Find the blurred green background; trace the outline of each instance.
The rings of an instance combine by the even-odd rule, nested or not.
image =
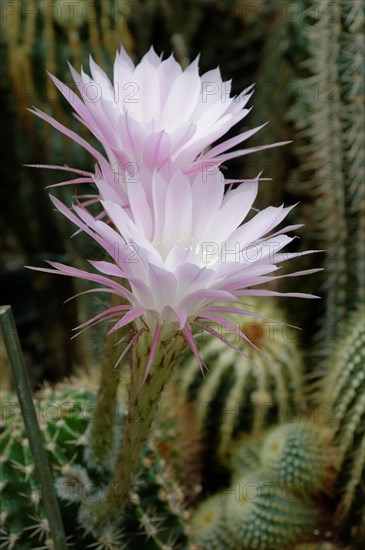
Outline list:
[[[249,146],[293,139],[291,144],[230,162],[224,169],[231,177],[252,177],[262,170],[273,182],[263,182],[256,207],[301,202],[291,215],[291,221],[306,224],[293,245],[294,249],[319,248],[327,250],[324,254],[297,259],[296,268],[325,266],[324,272],[304,280],[289,279],[284,289],[318,293],[324,298],[320,301],[283,301],[292,320],[303,329],[301,339],[308,350],[319,341],[323,349],[336,338],[338,323],[364,296],[364,7],[362,1],[280,0],[43,0],[5,0],[1,5],[1,133],[0,156],[1,197],[0,204],[0,303],[12,303],[27,362],[34,385],[44,378],[52,381],[71,373],[76,364],[85,366],[99,361],[104,333],[102,329],[85,333],[83,337],[70,341],[71,328],[102,306],[102,301],[78,300],[62,305],[66,299],[84,287],[75,281],[27,271],[23,265],[43,265],[45,259],[80,265],[99,254],[84,236],[71,237],[74,228],[53,211],[45,186],[63,180],[62,173],[24,167],[28,163],[68,164],[78,168],[92,168],[91,160],[82,149],[30,114],[27,109],[34,105],[90,139],[87,131],[73,118],[71,107],[63,100],[46,74],[46,69],[71,86],[67,60],[78,70],[82,64],[87,71],[89,54],[110,74],[117,47],[122,44],[137,63],[152,43],[157,52],[168,56],[172,51],[184,67],[200,53],[201,73],[219,65],[224,79],[233,79],[233,93],[237,93],[252,83],[256,83],[252,112],[230,135],[270,120],[269,125],[249,141]],[[70,203],[74,189],[56,189],[57,196]]]

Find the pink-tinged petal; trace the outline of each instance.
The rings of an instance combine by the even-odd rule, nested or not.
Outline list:
[[[177,272],[181,265],[188,264],[198,266],[199,271],[201,271],[200,260],[197,256],[192,250],[188,248],[183,248],[181,245],[177,244],[173,245],[169,252],[164,261],[164,266],[167,270]]]
[[[36,271],[69,276],[87,280],[101,284],[112,289],[115,294],[122,296],[128,300],[130,300],[130,293],[124,288],[120,285],[109,279],[100,275],[98,275],[75,268],[54,262],[48,262],[54,269],[45,268],[29,266],[24,266],[30,269]]]
[[[174,83],[182,73],[182,70],[180,64],[176,62],[176,61],[172,55],[160,64],[157,70],[159,78],[160,86],[160,91],[161,111],[167,98]]]
[[[100,153],[85,140],[79,136],[74,132],[63,125],[45,113],[35,108],[36,109],[29,109],[29,111],[36,115],[47,122],[62,133],[77,143],[93,156],[101,165],[106,166],[106,160],[101,153]]]
[[[165,102],[164,108],[161,113],[161,121],[170,125],[172,121],[176,120],[176,113],[179,113],[179,120],[185,122],[189,119],[198,101],[200,94],[200,79],[198,75],[195,75],[189,72],[183,72],[175,81]],[[175,128],[178,124],[174,124]]]
[[[204,366],[201,358],[199,354],[198,348],[195,341],[189,326],[190,325],[186,324],[182,331],[183,334],[186,340],[188,345],[194,354],[203,375],[204,375]]]
[[[220,301],[232,301],[236,298],[230,293],[222,290],[210,289],[204,289],[204,288],[191,293],[181,300],[180,306],[188,311],[190,315],[196,314],[208,303]]]
[[[92,324],[96,321],[101,319],[105,317],[111,318],[116,316],[120,316],[121,312],[129,311],[132,307],[129,305],[121,305],[117,306],[114,306],[106,309],[74,328],[72,329],[75,331],[87,327]]]
[[[165,305],[173,305],[177,287],[177,280],[174,274],[151,263],[149,265],[150,272],[149,273],[149,285],[153,290],[153,296],[156,309],[161,311]]]
[[[143,57],[141,61],[141,65],[145,61],[152,65],[155,68],[157,68],[161,62],[161,57],[157,55],[155,51],[153,46],[151,45],[150,49],[148,51]]]
[[[267,123],[265,123],[260,126],[256,127],[228,140],[227,140],[220,144],[214,147],[206,153],[205,158],[211,158],[219,155],[227,150],[232,148],[253,136],[264,127],[265,127]]]
[[[192,73],[199,76],[199,70],[200,52],[195,58],[184,70],[184,72]]]
[[[145,313],[145,309],[143,308],[134,308],[124,315],[122,319],[117,322],[108,332],[107,334],[110,334],[131,323],[137,319],[139,317]]]
[[[75,92],[59,80],[58,78],[47,71],[48,74],[54,83],[55,85],[65,98],[72,106],[83,122],[87,124],[88,128],[92,128],[95,126],[96,122],[91,111],[87,107],[83,101],[77,96]]]
[[[146,193],[141,183],[139,181],[135,182],[131,182],[127,184],[127,194],[129,199],[130,207],[133,218],[133,220],[137,227],[141,229],[145,237],[149,240],[152,238],[153,222],[150,206],[147,201]]]
[[[89,325],[80,330],[70,338],[72,340],[80,335],[87,330],[101,323],[104,323],[112,320],[119,316],[118,314],[107,314],[105,315],[104,315],[99,319],[95,321]]]
[[[109,246],[107,242],[93,231],[88,225],[84,223],[68,208],[58,199],[50,194],[49,196],[55,207],[67,218],[76,225],[83,231],[95,240],[103,248],[108,252],[108,248]]]
[[[89,56],[89,62],[90,70],[92,77],[95,82],[99,87],[101,91],[101,99],[110,101],[114,103],[114,88],[109,78],[103,70],[96,64],[91,56]]]
[[[242,290],[237,293],[238,296],[265,296],[286,297],[299,298],[314,299],[318,299],[321,297],[319,296],[306,293],[284,293],[275,291],[265,290],[254,289],[250,290]]]
[[[179,238],[190,238],[191,234],[192,200],[191,186],[188,178],[180,173],[176,173],[171,179],[168,185],[167,190],[165,208],[165,222],[162,237],[167,237],[174,242],[179,242]]]
[[[135,66],[132,60],[127,53],[123,46],[121,46],[119,51],[117,51],[116,56],[116,60],[115,65],[118,66],[117,62],[117,60],[121,66],[122,64],[122,68],[127,68],[130,72],[134,71],[135,67]]]
[[[185,145],[191,140],[196,133],[197,129],[197,125],[194,121],[190,121],[187,123],[182,123],[182,126],[170,132],[171,139],[172,145],[171,149],[174,157],[178,155],[180,151],[184,149]]]
[[[133,346],[138,339],[145,330],[146,329],[141,329],[134,334],[130,340],[130,341],[123,351],[121,355],[119,357],[114,367],[115,368],[118,366],[123,359],[127,353]],[[116,343],[119,345],[120,341]]]
[[[127,112],[120,118],[119,123],[119,127],[118,129],[120,134],[122,146],[130,156],[131,160],[136,155],[132,154],[136,151],[143,151],[143,143],[147,136],[145,131],[142,125],[138,122]]]
[[[180,302],[188,293],[192,293],[201,288],[205,289],[210,287],[212,283],[214,275],[214,271],[210,269],[204,268],[202,269],[200,265],[189,263],[184,261],[179,263],[175,269],[175,273],[178,281],[177,295]]]
[[[46,189],[53,188],[70,185],[75,185],[83,183],[93,183],[94,181],[92,177],[88,178],[76,178],[55,184],[50,185],[46,187]]]
[[[66,165],[55,165],[35,164],[24,164],[25,167],[37,168],[53,170],[65,171],[82,175],[87,176],[94,177],[94,174],[90,172],[85,171],[70,167]]]
[[[159,132],[150,136],[145,140],[143,152],[143,160],[144,162],[150,170],[154,170],[156,168],[159,170],[166,161],[171,153],[171,149],[172,143],[170,137],[165,130]]]
[[[119,277],[123,278],[125,276],[123,271],[116,265],[112,263],[105,261],[95,261],[89,260],[89,263],[96,269],[100,272],[107,275],[115,277]]]
[[[250,244],[255,244],[258,239],[259,239],[269,231],[275,221],[279,216],[282,211],[283,207],[272,207],[270,206],[259,212],[250,220],[241,226],[235,231],[232,234],[229,239],[227,239],[229,245],[231,246],[237,242],[241,244],[241,248]]]
[[[205,171],[201,172],[192,177],[192,229],[195,235],[200,236],[206,225],[218,212],[222,202],[225,190],[223,174],[217,169],[210,170],[208,166]]]
[[[97,180],[95,183],[99,192],[101,200],[108,200],[124,206],[128,204],[128,198],[125,192],[124,192],[119,184],[112,185],[103,180]]]
[[[157,324],[155,330],[153,338],[149,357],[142,385],[144,384],[146,380],[152,366],[154,358],[159,341],[162,329],[162,325]]]
[[[167,190],[167,183],[162,176],[158,172],[154,171],[152,175],[151,181],[152,187],[151,191],[153,208],[154,232],[153,236],[153,240],[160,239],[163,229],[165,222],[165,215],[166,209],[164,200],[161,200],[161,195],[162,197],[166,196]]]
[[[160,255],[151,243],[146,239],[138,228],[129,218],[126,212],[117,204],[107,201],[100,201],[112,222],[114,223],[118,230],[124,237],[122,246],[120,246],[121,236],[102,222],[96,222],[95,227],[100,228],[99,232],[101,232],[106,239],[108,231],[112,236],[115,234],[113,242],[117,244],[120,257],[118,263],[123,262],[123,268],[127,269],[128,264],[132,264],[136,274],[139,266],[141,270],[145,264],[153,260],[155,263],[162,262]]]
[[[292,142],[290,141],[285,141],[279,142],[273,144],[263,145],[235,151],[230,153],[228,153],[215,157],[214,156],[214,161],[220,164],[229,160],[250,154],[256,152],[277,147],[286,145]]]
[[[290,237],[286,235],[279,235],[271,239],[271,238],[264,241],[258,243],[256,242],[250,243],[246,246],[242,247],[241,251],[244,258],[247,263],[257,263],[266,262],[274,263],[274,258],[277,253],[284,247],[292,242],[297,237]]]
[[[141,118],[146,121],[160,118],[160,93],[158,75],[155,67],[148,62],[143,64],[143,61],[136,67],[134,74],[134,80],[137,87],[136,92],[133,96],[134,99],[138,99],[140,108]],[[135,102],[131,106],[126,105],[129,109],[131,107],[131,112],[135,113]]]
[[[202,241],[207,241],[209,237],[213,242],[217,242],[220,246],[231,235],[246,216],[251,208],[254,201],[257,195],[258,187],[258,181],[253,181],[248,184],[243,184],[237,188],[227,193],[224,198],[220,210],[207,227],[202,236]]]
[[[178,320],[179,329],[182,330],[183,330],[186,324],[187,320],[187,314],[185,310],[181,308],[175,308],[174,311]]]
[[[324,250],[305,250],[307,251],[303,251],[292,253],[286,252],[275,254],[273,258],[273,262],[275,263],[279,263],[307,255],[317,253],[324,252]]]
[[[252,84],[235,97],[231,99],[229,106],[227,109],[226,114],[230,113],[231,114],[235,114],[239,112],[244,109],[248,102],[254,94],[254,84]]]
[[[151,290],[146,283],[139,279],[134,277],[132,281],[130,282],[131,286],[131,290],[134,297],[137,301],[139,305],[143,304],[145,308],[149,310],[153,308],[154,300],[153,294],[152,294]]]

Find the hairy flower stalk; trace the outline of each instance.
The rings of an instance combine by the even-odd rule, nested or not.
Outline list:
[[[118,407],[118,388],[120,380],[121,362],[116,364],[113,360],[113,354],[108,350],[103,359],[96,407],[93,420],[89,425],[88,440],[88,445],[85,449],[85,457],[88,465],[101,472],[109,472],[114,468],[115,451],[115,447],[118,441],[117,426],[117,421],[121,416],[122,412]]]
[[[146,330],[142,332],[133,348],[133,356],[130,382],[128,390],[128,413],[126,421],[123,427],[123,437],[121,446],[114,469],[115,473],[103,499],[82,511],[83,515],[88,514],[90,527],[96,532],[108,523],[112,523],[119,518],[127,502],[138,472],[140,464],[142,447],[148,436],[149,430],[157,411],[163,389],[179,357],[185,348],[183,338],[171,329],[157,341],[151,337],[150,331]]]

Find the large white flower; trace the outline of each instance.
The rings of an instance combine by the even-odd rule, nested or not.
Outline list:
[[[281,145],[285,142],[227,152],[259,131],[263,126],[250,129],[207,150],[215,141],[223,136],[250,112],[246,105],[252,94],[252,85],[236,97],[231,97],[231,81],[223,81],[218,67],[199,76],[198,58],[183,71],[172,55],[165,60],[158,56],[152,47],[136,67],[123,49],[116,56],[112,81],[90,57],[91,78],[82,69],[81,74],[70,68],[81,97],[54,76],[50,75],[56,85],[75,110],[77,118],[93,133],[103,146],[107,159],[80,136],[38,109],[32,111],[85,148],[97,161],[101,171],[99,178],[89,174],[89,181],[103,181],[119,195],[123,195],[126,177],[142,180],[141,171],[156,169],[163,172],[167,178],[176,168],[188,173],[218,165],[224,161],[266,148]]]
[[[162,331],[182,331],[198,359],[196,346],[192,336],[191,325],[206,320],[229,327],[245,339],[245,335],[225,315],[232,312],[232,306],[241,296],[264,295],[277,295],[278,293],[256,287],[277,277],[278,264],[302,253],[282,253],[281,250],[295,238],[284,234],[299,226],[289,226],[272,233],[292,208],[268,207],[241,225],[251,208],[257,194],[258,180],[247,181],[224,195],[225,183],[221,173],[212,174],[207,181],[200,172],[188,176],[178,171],[168,181],[156,170],[150,181],[152,199],[148,200],[143,182],[133,182],[128,185],[129,209],[109,200],[101,201],[112,227],[103,221],[94,218],[85,208],[75,205],[70,210],[57,199],[52,197],[54,205],[82,230],[98,242],[111,257],[113,261],[91,261],[92,266],[101,274],[93,273],[51,262],[53,269],[47,271],[84,278],[101,284],[103,290],[117,294],[127,300],[128,305],[109,308],[84,324],[82,329],[107,319],[117,319],[110,331],[114,331],[140,318],[155,335],[156,343]],[[311,297],[307,294],[294,293],[285,295],[300,297]],[[312,269],[291,274],[300,275],[318,271]],[[128,281],[130,289],[124,288],[122,278]]]

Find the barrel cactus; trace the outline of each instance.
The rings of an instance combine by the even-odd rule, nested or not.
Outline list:
[[[212,548],[219,550],[226,548],[230,550],[278,550],[291,549],[295,543],[312,534],[316,528],[318,520],[318,516],[315,505],[310,501],[301,501],[288,490],[273,482],[261,471],[257,471],[252,474],[237,478],[229,488],[203,502],[194,515],[192,522],[192,541],[205,550]]]
[[[332,445],[329,431],[319,424],[305,421],[301,421],[283,425],[272,429],[265,438],[261,450],[261,464],[265,471],[274,479],[284,486],[291,486],[296,493],[313,495],[317,493],[330,492],[333,488],[333,480],[336,469],[336,455]]]
[[[45,544],[45,548],[51,548],[49,525],[42,508],[40,490],[36,479],[33,460],[19,407],[15,398],[9,394],[3,398],[0,441],[1,445],[1,486],[3,510],[2,524],[4,548],[12,548],[11,541],[16,540],[16,548],[27,550],[37,546],[33,541]],[[48,387],[35,401],[37,416],[43,435],[50,463],[56,480],[68,471],[75,462],[80,465],[80,475],[87,479],[87,475],[82,466],[83,448],[85,444],[85,432],[94,403],[93,395],[87,391],[68,389],[57,392]],[[70,507],[65,510],[67,520],[65,523],[76,531],[76,526],[73,520],[76,511]]]
[[[332,492],[334,480],[337,470],[337,451],[332,442],[331,431],[325,426],[307,419],[303,419],[296,422],[289,423],[270,428],[260,437],[244,436],[238,440],[232,448],[229,463],[230,470],[234,479],[247,475],[260,468],[271,481],[289,489],[301,498],[314,497]]]
[[[80,512],[80,504],[102,496],[106,480],[99,472],[88,465],[84,451],[88,440],[87,429],[92,421],[95,404],[95,394],[78,385],[77,389],[67,386],[45,389],[36,396],[35,403],[38,417],[54,478],[54,482],[69,545],[78,548],[94,547],[100,550],[129,548],[138,549],[143,544],[146,549],[169,548],[169,544],[185,544],[187,540],[185,532],[185,521],[187,514],[184,505],[184,494],[161,452],[168,453],[163,430],[156,430],[144,447],[141,459],[142,469],[126,512],[116,524],[108,526],[96,538],[87,531],[87,520]],[[29,550],[40,547],[54,550],[47,518],[44,513],[30,448],[17,401],[10,393],[3,398],[0,434],[1,456],[1,490],[2,504],[0,548],[10,549]],[[125,410],[121,406],[118,424],[122,424]]]
[[[242,330],[259,351],[249,345],[235,341],[233,335],[223,331],[222,335],[240,348],[242,355],[214,336],[205,336],[199,348],[203,361],[207,369],[203,376],[194,358],[188,360],[182,370],[180,386],[188,401],[195,403],[198,419],[201,423],[207,444],[220,457],[224,457],[233,438],[240,433],[258,434],[268,426],[295,418],[301,414],[304,403],[302,384],[302,357],[297,348],[297,334],[283,324],[284,320],[281,312],[272,302],[256,300],[256,306],[263,318],[247,316],[244,323],[240,317],[232,315],[232,322]],[[245,299],[244,307],[251,302]]]

